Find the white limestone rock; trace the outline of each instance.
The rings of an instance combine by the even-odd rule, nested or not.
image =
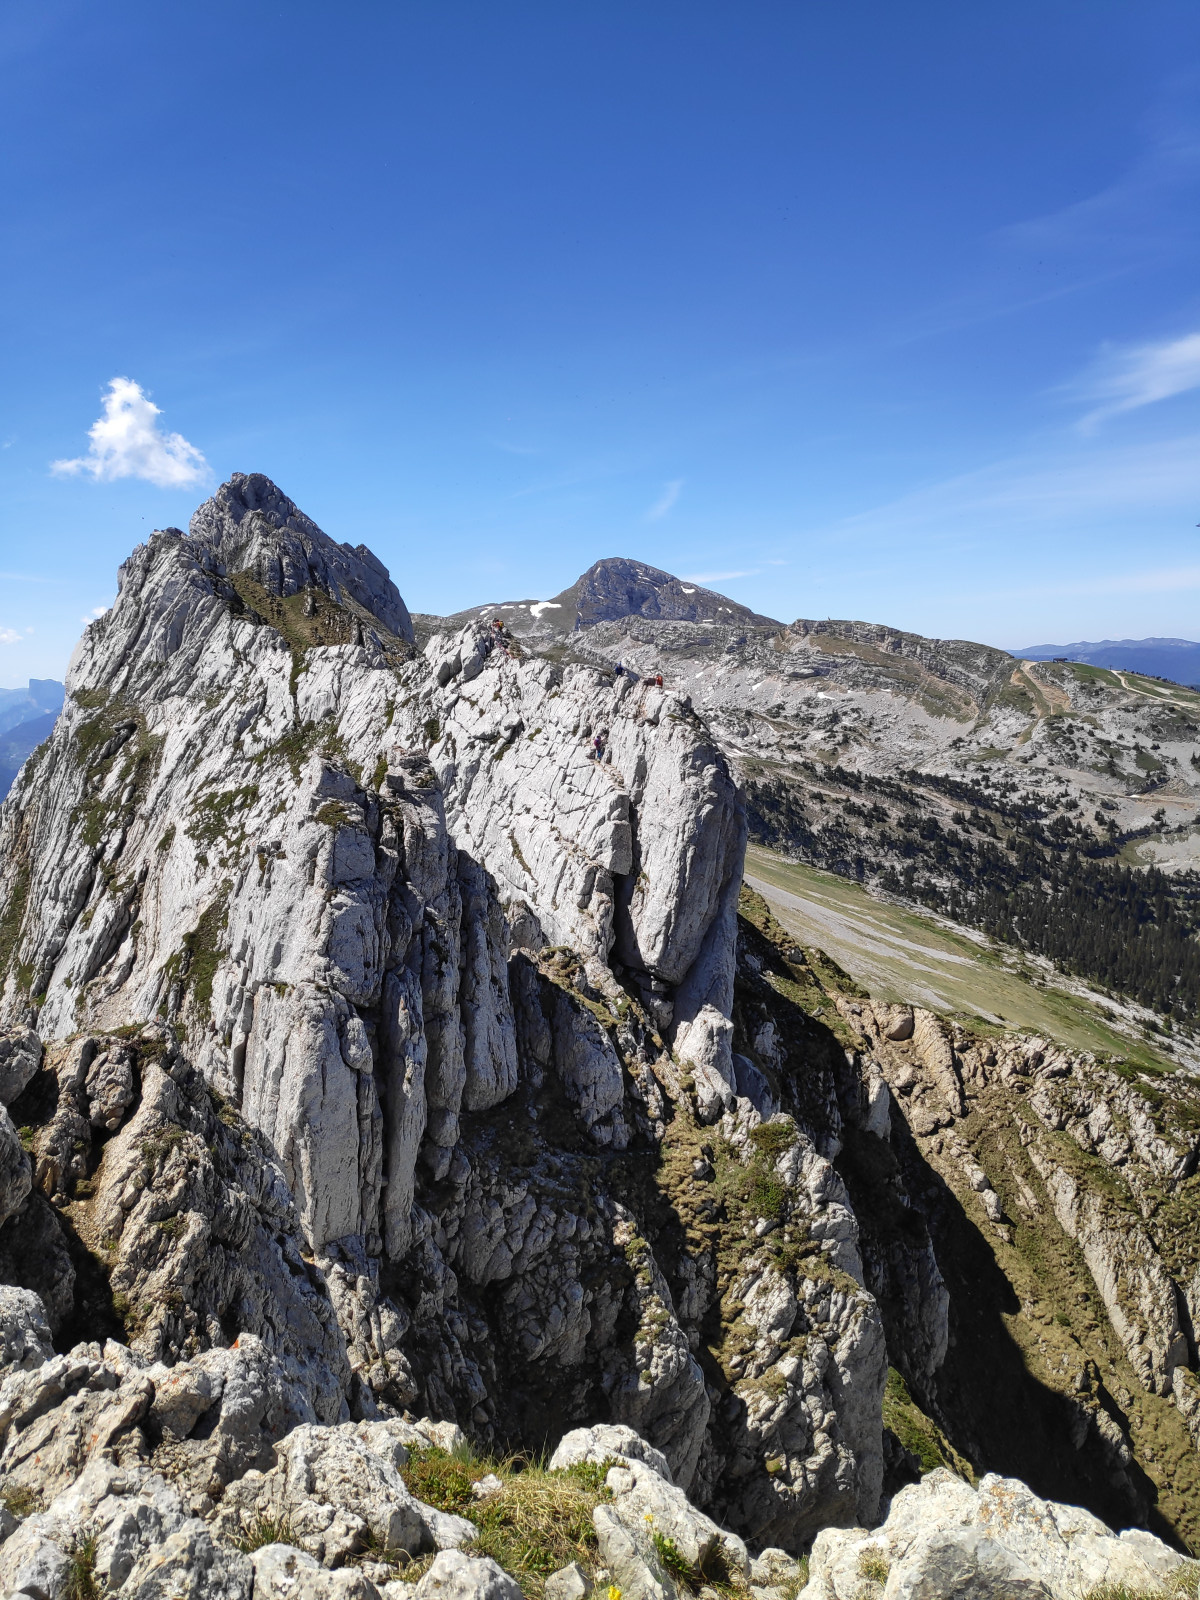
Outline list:
[[[521,1590],[514,1580],[491,1558],[482,1556],[469,1556],[458,1550],[447,1550],[440,1553],[415,1588],[415,1600],[522,1600]]]
[[[0,1226],[19,1211],[29,1194],[33,1181],[29,1158],[24,1149],[17,1131],[5,1107],[0,1106]]]
[[[684,1492],[642,1461],[630,1460],[610,1469],[605,1481],[612,1497],[609,1509],[631,1534],[647,1531],[670,1540],[686,1562],[698,1573],[709,1572],[723,1581],[744,1584],[749,1574],[749,1559],[745,1544],[738,1536],[723,1529],[689,1502]]]
[[[36,1075],[42,1060],[42,1045],[37,1035],[31,1028],[23,1027],[0,1035],[0,1103],[7,1107],[19,1096]]]
[[[631,1526],[608,1505],[600,1504],[593,1510],[593,1522],[596,1532],[600,1558],[624,1600],[677,1600],[678,1590],[654,1546],[652,1535],[645,1524]]]
[[[378,1600],[379,1590],[358,1568],[347,1568],[331,1571],[323,1567],[316,1559],[291,1545],[273,1542],[250,1553],[254,1574],[253,1600]]]
[[[231,1485],[221,1500],[216,1524],[226,1538],[237,1539],[266,1519],[288,1527],[297,1545],[330,1568],[341,1564],[371,1540],[380,1549],[412,1555],[440,1544],[456,1546],[474,1537],[476,1530],[467,1520],[425,1506],[413,1497],[391,1462],[367,1447],[352,1429],[303,1426],[295,1429],[276,1446],[277,1464],[267,1473],[250,1472]]]
[[[544,1590],[545,1600],[584,1600],[590,1589],[590,1584],[585,1573],[578,1563],[573,1562],[551,1574],[546,1580]]]
[[[36,1530],[68,1553],[90,1540],[94,1575],[111,1591],[119,1591],[138,1561],[188,1522],[190,1514],[176,1487],[144,1466],[118,1466],[102,1456],[91,1461],[75,1482],[54,1499],[45,1512],[29,1517],[23,1526]]]
[[[120,1592],[124,1600],[253,1600],[254,1568],[248,1557],[228,1545],[214,1539],[202,1521],[191,1519],[178,1530],[145,1554],[131,1571]]]
[[[52,1498],[75,1482],[88,1462],[98,1460],[146,1416],[153,1398],[153,1384],[144,1374],[134,1373],[125,1378],[114,1363],[99,1356],[97,1346],[79,1346],[69,1354],[53,1358],[29,1370],[14,1370],[0,1383],[0,1476],[8,1486],[32,1489],[44,1498]]]
[[[72,1569],[69,1555],[40,1531],[32,1519],[27,1519],[0,1547],[0,1592],[14,1600],[65,1600]]]
[[[1118,1536],[1083,1509],[1040,1499],[1019,1481],[987,1474],[976,1489],[942,1468],[896,1494],[885,1522],[875,1530],[827,1528],[817,1535],[810,1558],[810,1577],[800,1600],[861,1600],[865,1575],[884,1574],[868,1592],[897,1600],[931,1600],[948,1594],[971,1596],[973,1600],[1071,1600],[1107,1584],[1137,1593],[1153,1593],[1190,1563],[1150,1534],[1134,1529]]]
[[[51,1334],[42,1300],[30,1290],[4,1284],[0,1288],[0,1380],[14,1371],[28,1371],[42,1365],[54,1356]]]
[[[672,1479],[666,1456],[643,1439],[632,1428],[619,1424],[595,1424],[588,1427],[571,1430],[563,1436],[549,1459],[549,1470],[558,1470],[584,1462],[601,1465],[610,1460],[638,1461],[671,1483]]]

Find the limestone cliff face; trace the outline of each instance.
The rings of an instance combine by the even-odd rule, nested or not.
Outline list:
[[[54,1047],[10,1100],[33,1148],[24,1191],[21,1146],[10,1140],[9,1277],[43,1289],[45,1274],[15,1244],[36,1225],[88,1275],[100,1263],[134,1318],[147,1360],[191,1359],[248,1332],[289,1377],[295,1419],[392,1414],[417,1402],[489,1439],[539,1446],[562,1426],[606,1416],[635,1426],[664,1451],[676,1476],[754,1537],[794,1543],[828,1520],[873,1519],[882,1487],[880,1400],[886,1367],[881,1315],[864,1287],[856,1225],[817,1128],[745,1090],[732,1049],[737,910],[746,822],[727,764],[685,698],[586,666],[557,667],[482,619],[415,649],[407,608],[371,553],[331,541],[263,477],[236,477],[195,514],[190,533],[158,532],[123,565],[115,607],[87,630],[71,663],[65,712],[0,813],[0,1018]],[[239,1239],[294,1310],[275,1314],[251,1292]],[[227,1152],[218,1123],[260,1143]],[[64,1326],[80,1314],[80,1294],[60,1308]]]

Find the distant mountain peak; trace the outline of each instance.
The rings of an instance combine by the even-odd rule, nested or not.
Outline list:
[[[775,620],[761,615],[719,593],[628,557],[611,557],[595,562],[573,586],[576,612],[575,631],[627,616],[640,615],[670,621],[744,623],[750,625],[779,625]],[[559,598],[565,601],[571,590]]]
[[[665,621],[779,628],[782,624],[696,582],[692,582],[632,558],[613,556],[596,561],[568,588],[549,600],[502,602],[468,608],[445,620],[461,625],[480,616],[500,615],[511,630],[521,635],[560,636],[581,632],[603,623],[639,616]]]

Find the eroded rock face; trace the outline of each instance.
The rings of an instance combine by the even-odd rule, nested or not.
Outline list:
[[[860,1046],[857,1072],[865,1081],[881,1076],[891,1099],[893,1159],[927,1217],[957,1303],[942,1286],[940,1328],[928,1327],[924,1316],[934,1302],[878,1215],[868,1225],[868,1278],[887,1314],[892,1356],[927,1405],[980,1457],[1007,1432],[1009,1459],[1052,1460],[1055,1479],[1113,1521],[1144,1522],[1154,1504],[1181,1537],[1194,1540],[1200,1427],[1195,1360],[1195,1172],[1200,1094],[1187,1075],[1150,1079],[1040,1038],[1014,1033],[985,1037],[916,1009],[912,1028],[897,1038],[894,1008],[841,996],[838,1011]],[[1027,1370],[1056,1399],[1043,1416],[1022,1422],[1025,1443],[997,1417],[989,1422],[987,1387],[974,1381],[981,1361],[1007,1389]],[[1016,1341],[970,1304],[982,1272],[991,1274],[990,1306],[1009,1305]],[[1143,1451],[1151,1421],[1160,1432]]]

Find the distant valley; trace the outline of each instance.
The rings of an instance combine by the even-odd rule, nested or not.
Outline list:
[[[1058,645],[1032,646],[1012,653],[1023,659],[1043,660],[1065,659],[1092,665],[1165,678],[1186,686],[1200,688],[1200,643],[1174,638],[1149,638],[1140,640],[1109,640]]]
[[[0,690],[0,800],[7,794],[21,767],[35,748],[50,735],[64,699],[64,685],[58,681],[31,679],[25,689]]]

